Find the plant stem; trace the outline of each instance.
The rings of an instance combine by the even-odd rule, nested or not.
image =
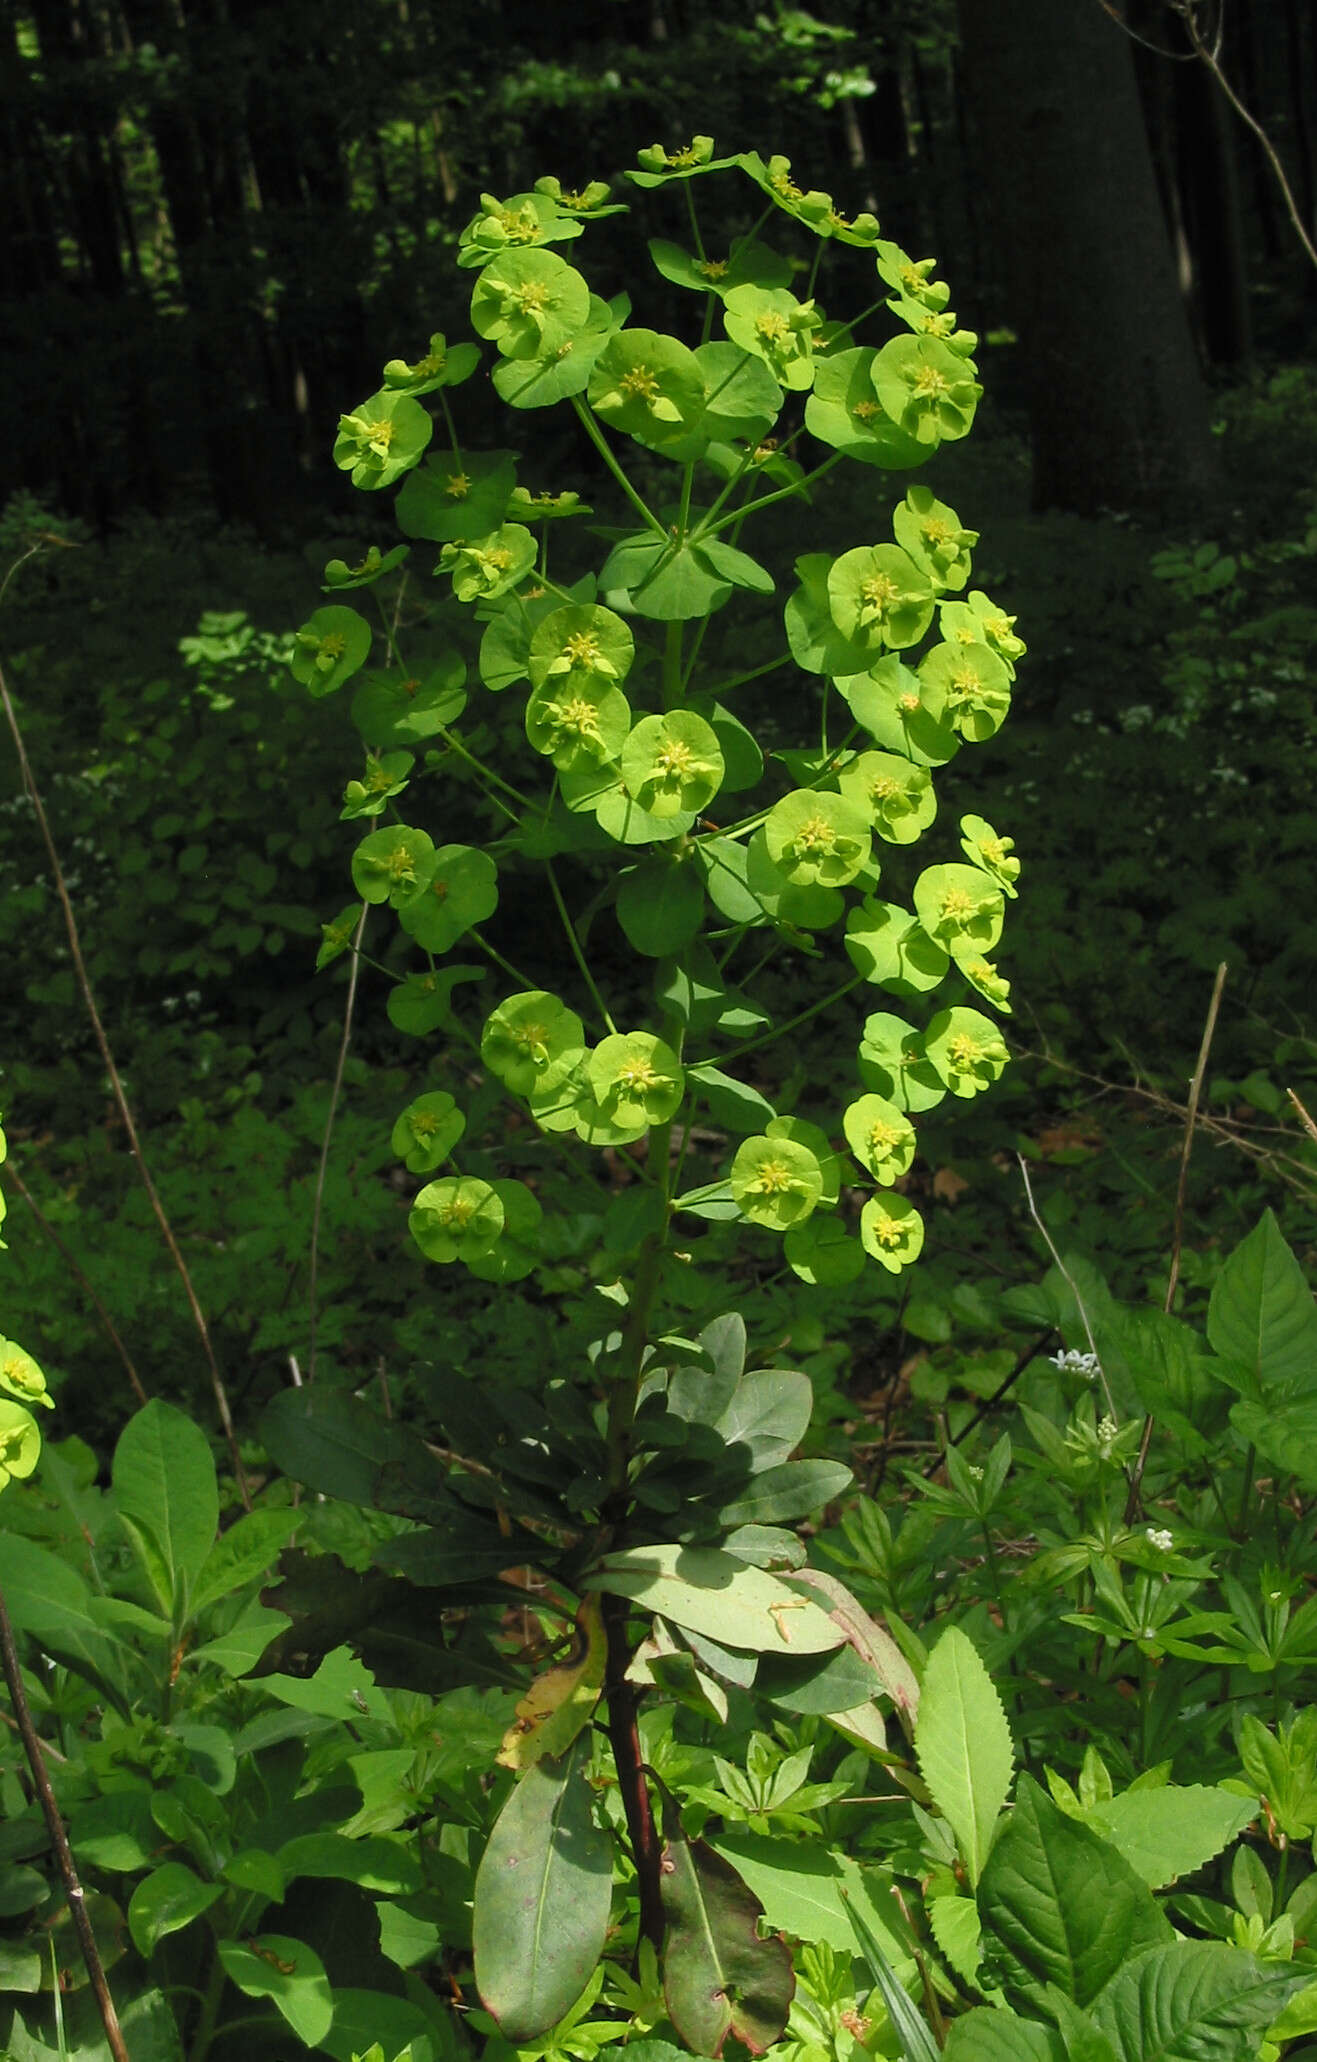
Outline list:
[[[316,1369],[318,1311],[317,1287],[320,1226],[332,1133],[341,1094],[351,1037],[360,963],[360,948],[371,905],[363,903],[351,949],[351,960],[341,1039],[323,1136],[314,1196],[309,1252],[308,1305],[308,1347],[307,1382],[314,1381]]]
[[[649,530],[666,542],[670,541],[669,533],[636,491],[611,450],[592,413],[578,396],[572,396],[572,406],[588,435],[626,496]]]
[[[616,1025],[604,1002],[584,954],[560,889],[552,863],[546,860],[545,869],[552,893],[570,949],[600,1016],[610,1034],[616,1034]]]
[[[0,1590],[0,1658],[18,1726],[67,1899],[71,1917],[113,2062],[130,2061],[87,1910],[84,1891],[79,1879],[64,1824],[51,1787],[40,1740],[31,1716],[4,1594]]]
[[[658,1950],[662,1944],[664,1926],[660,1886],[660,1849],[638,1732],[639,1693],[625,1678],[631,1652],[627,1634],[628,1605],[626,1599],[604,1594],[602,1612],[607,1638],[605,1689],[608,1706],[608,1728],[636,1871],[640,1910],[640,1933]]]
[[[767,507],[786,498],[802,496],[806,489],[814,485],[842,461],[843,453],[835,452],[813,471],[802,478],[745,505],[710,528],[703,526],[694,533],[692,541],[699,542],[704,535],[715,535]]]
[[[862,983],[865,977],[857,973],[849,980],[777,1027],[737,1047],[733,1053],[719,1056],[719,1063],[737,1061],[749,1052],[756,1050],[786,1035],[835,1003]]]
[[[251,1510],[251,1500],[225,1388],[206,1321],[190,1273],[148,1167],[127,1096],[98,1009],[82,953],[80,936],[69,892],[40,793],[31,768],[17,714],[3,673],[0,669],[0,699],[14,744],[23,783],[34,811],[51,869],[65,924],[75,976],[87,1010],[133,1158],[158,1225],[179,1274],[209,1370],[219,1420],[244,1508]]]

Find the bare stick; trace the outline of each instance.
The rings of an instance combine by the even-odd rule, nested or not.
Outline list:
[[[1182,1248],[1187,1180],[1199,1103],[1205,1078],[1209,1054],[1228,970],[1227,963],[1221,962],[1217,968],[1188,1099],[1174,1210],[1171,1258],[1163,1308],[1168,1315],[1172,1309],[1179,1273]],[[1154,1426],[1153,1413],[1145,1415],[1137,1457],[1131,1477],[1124,1517],[1127,1526],[1133,1523],[1139,1507],[1141,1486]]]
[[[189,1272],[147,1164],[125,1090],[99,1013],[84,962],[75,915],[45,810],[29,761],[17,713],[0,668],[0,700],[16,750],[24,787],[32,804],[52,872],[64,919],[74,969],[135,1163],[162,1234],[179,1274],[209,1369],[218,1414],[244,1508],[250,1511],[251,1502],[226,1392],[206,1322]]]
[[[323,1200],[331,1142],[351,1039],[360,962],[360,950],[370,906],[363,903],[351,949],[351,961],[341,1040],[324,1132],[314,1198],[309,1257],[307,1383],[314,1380],[316,1369],[318,1311],[317,1297],[319,1240]],[[301,1376],[295,1376],[296,1383],[301,1387]]]
[[[148,1398],[134,1364],[101,1297],[67,1245],[45,1215],[11,1161],[8,1165],[8,1178],[33,1214],[40,1229],[57,1250],[72,1276],[81,1284],[124,1365],[129,1381],[140,1404],[145,1405]]]
[[[1096,1345],[1086,1309],[1077,1287],[1036,1207],[1026,1163],[1022,1155],[1017,1154],[1030,1214],[1041,1234],[1056,1267],[1073,1295],[1096,1368],[1108,1413],[1114,1422],[1117,1416],[1115,1404]]]
[[[1286,1095],[1297,1111],[1305,1130],[1310,1137],[1317,1143],[1317,1125],[1296,1093],[1292,1089],[1286,1088]]]
[[[76,1870],[67,1835],[50,1783],[41,1743],[30,1713],[5,1598],[0,1590],[0,1659],[35,1787],[37,1791],[91,1987],[96,2000],[109,2049],[116,2062],[131,2062],[86,1908],[85,1895]]]

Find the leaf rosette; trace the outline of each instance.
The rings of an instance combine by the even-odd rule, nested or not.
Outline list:
[[[688,710],[678,709],[663,715],[642,718],[629,733],[622,748],[620,766],[624,786],[640,807],[659,819],[697,813],[706,808],[722,784],[725,763],[715,730],[705,719]]]
[[[486,1066],[512,1093],[527,1098],[544,1093],[560,1084],[585,1055],[585,1041],[580,1016],[547,991],[531,990],[509,997],[487,1018],[481,1038],[481,1056]]]
[[[839,793],[801,789],[785,796],[771,810],[762,829],[768,857],[792,885],[840,888],[855,879],[869,858],[872,850],[870,828],[865,812]]]

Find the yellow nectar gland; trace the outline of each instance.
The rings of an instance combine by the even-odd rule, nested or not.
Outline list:
[[[673,153],[665,153],[665,161],[668,167],[675,169],[689,169],[698,164],[699,160],[694,143],[681,147]]]
[[[397,424],[390,418],[382,418],[369,424],[367,428],[366,439],[371,448],[382,456],[387,454],[395,434]]]
[[[901,592],[899,585],[893,577],[884,573],[875,573],[862,578],[859,589],[863,609],[882,616],[899,597]]]
[[[885,1215],[876,1216],[873,1226],[873,1234],[879,1244],[890,1250],[900,1245],[904,1237],[904,1228],[899,1220]]]
[[[417,1140],[423,1142],[434,1136],[439,1128],[439,1120],[435,1113],[428,1111],[417,1111],[412,1114],[409,1121],[411,1131]]]
[[[527,1057],[542,1065],[548,1058],[547,1029],[542,1023],[532,1020],[516,1026],[512,1033],[512,1042]]]
[[[530,316],[542,313],[550,303],[550,287],[546,281],[533,279],[521,282],[512,289],[508,297],[519,311]]]
[[[920,707],[920,701],[917,694],[907,692],[899,698],[898,706],[903,712],[912,713]]]
[[[883,1157],[899,1144],[902,1136],[898,1129],[884,1120],[880,1119],[874,1122],[868,1133],[868,1142],[871,1153],[877,1158]]]
[[[916,297],[925,290],[925,276],[919,266],[912,264],[902,269],[900,276],[902,290],[909,296]]]
[[[851,412],[857,420],[867,424],[876,418],[880,412],[878,405],[875,401],[863,400],[855,404]]]
[[[798,829],[793,842],[797,851],[806,854],[832,853],[836,846],[836,829],[824,816],[816,815],[805,820]]]
[[[437,1213],[441,1222],[448,1231],[460,1234],[466,1230],[474,1214],[474,1205],[470,1199],[462,1196],[455,1196],[440,1207]]]
[[[583,697],[578,696],[558,705],[556,726],[559,731],[580,738],[599,739],[599,713],[595,705]]]
[[[639,399],[650,402],[660,393],[660,382],[658,376],[645,364],[637,364],[626,371],[619,380],[620,389],[628,399]]]
[[[780,1159],[770,1159],[760,1165],[750,1186],[751,1191],[767,1196],[789,1193],[797,1186],[796,1179],[787,1163]]]
[[[951,526],[941,517],[929,517],[921,527],[921,535],[926,543],[934,547],[946,544],[954,539],[955,533]]]
[[[948,382],[945,376],[936,366],[922,366],[914,383],[914,395],[918,401],[937,401],[948,391]]]
[[[969,1072],[985,1056],[984,1050],[977,1039],[970,1032],[959,1032],[949,1041],[948,1054],[952,1069],[959,1073]]]
[[[636,1055],[624,1062],[616,1077],[617,1087],[633,1097],[643,1097],[647,1092],[671,1086],[669,1079],[659,1074],[651,1059],[642,1055]]]
[[[413,377],[434,377],[446,370],[447,354],[431,352],[420,360],[413,368]]]
[[[729,268],[728,260],[710,260],[706,259],[697,263],[695,269],[705,278],[712,281],[723,279],[727,275]]]
[[[768,311],[757,317],[755,323],[756,334],[767,344],[778,344],[790,336],[791,326],[787,317],[778,311]]]
[[[981,840],[980,851],[991,866],[1001,866],[1007,863],[1010,844],[1014,841],[1004,840],[998,836]]]
[[[405,845],[399,845],[392,850],[388,856],[385,869],[390,878],[396,883],[415,880],[414,864],[411,853]]]
[[[784,172],[780,172],[771,179],[770,183],[775,193],[787,200],[799,200],[803,198],[803,190]]]
[[[492,547],[484,550],[473,549],[471,555],[483,573],[488,577],[497,577],[506,571],[512,564],[512,552],[505,547]]]
[[[368,793],[375,794],[386,793],[393,785],[393,779],[378,759],[369,765],[363,785]]]
[[[342,657],[346,649],[346,636],[344,632],[334,630],[319,641],[318,658],[321,662],[335,662]]]
[[[951,677],[948,690],[950,698],[957,701],[965,701],[971,699],[982,691],[982,682],[977,672],[972,666],[962,665]]]
[[[591,632],[576,632],[568,638],[563,647],[563,655],[567,658],[570,667],[593,670],[601,656],[598,638]]]
[[[698,770],[699,762],[691,745],[682,739],[670,739],[655,753],[654,766],[664,778],[685,778]]]
[[[28,1356],[19,1351],[11,1351],[0,1363],[0,1375],[9,1387],[31,1397],[43,1396],[46,1391],[45,1381]]]
[[[848,218],[833,205],[828,211],[827,220],[828,225],[834,229],[841,229],[851,226]]]
[[[470,490],[471,481],[464,471],[460,471],[451,475],[445,484],[445,492],[447,496],[456,500],[461,500],[466,498]]]
[[[536,242],[539,232],[538,220],[533,210],[524,208],[514,211],[505,209],[501,211],[497,219],[510,243],[523,245]]]
[[[869,784],[869,793],[872,800],[877,803],[889,803],[902,793],[900,782],[893,776],[884,774],[874,777]]]
[[[974,897],[965,889],[953,886],[944,893],[941,903],[941,917],[944,922],[963,923],[973,918],[977,911],[978,905]]]

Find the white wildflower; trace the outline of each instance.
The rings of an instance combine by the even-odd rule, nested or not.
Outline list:
[[[1173,1546],[1173,1534],[1168,1530],[1149,1526],[1146,1530],[1146,1538],[1154,1548],[1162,1552],[1169,1552]]]

